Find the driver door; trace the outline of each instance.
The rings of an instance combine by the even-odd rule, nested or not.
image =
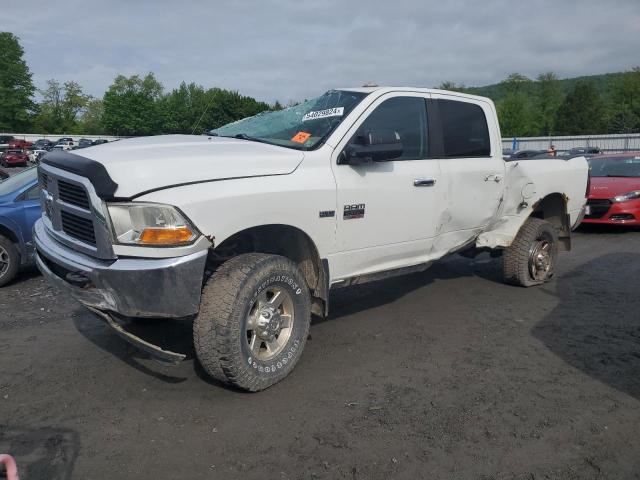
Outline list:
[[[396,92],[384,95],[372,103],[339,143],[333,154],[331,163],[337,186],[337,224],[335,253],[330,255],[331,275],[333,280],[423,263],[432,257],[431,250],[440,215],[440,168],[438,160],[430,156],[429,125],[426,104],[429,94]],[[402,144],[402,155],[397,158],[358,164],[339,164],[338,159],[345,148],[370,131],[390,130],[396,133]]]

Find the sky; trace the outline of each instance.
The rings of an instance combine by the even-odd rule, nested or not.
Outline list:
[[[184,81],[235,90],[267,102],[300,100],[317,95],[330,88],[368,84],[434,87],[446,80],[469,86],[480,86],[497,82],[515,71],[533,78],[541,72],[555,71],[561,78],[626,70],[640,65],[640,0],[514,0],[510,1],[356,0],[207,0],[126,0],[2,0],[0,8],[0,31],[10,31],[19,37],[36,86],[42,89],[48,79],[79,81],[85,92],[100,98],[117,74],[132,75],[153,72],[168,91]]]

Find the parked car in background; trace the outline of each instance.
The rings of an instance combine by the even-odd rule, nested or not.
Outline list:
[[[13,279],[21,268],[33,264],[34,246],[32,236],[32,232],[35,221],[41,216],[41,208],[36,168],[31,168],[8,178],[0,183],[0,287],[4,286]]]
[[[12,150],[7,150],[0,155],[0,165],[6,167],[27,166],[29,158],[27,153],[22,150],[16,149],[10,149]]]
[[[585,217],[582,223],[640,225],[640,152],[603,155],[591,157],[588,161],[590,165],[590,185]]]
[[[511,155],[516,151],[512,149],[507,149],[503,148],[502,151],[502,153],[503,159],[508,160],[509,160],[511,156]]]
[[[567,153],[568,157],[597,155],[602,153],[598,147],[575,147],[577,148],[571,148]]]
[[[528,159],[544,154],[548,154],[546,150],[520,150],[513,153],[509,156],[509,160]]]
[[[74,141],[71,139],[60,139],[54,146],[52,150],[60,150],[64,151],[73,149],[75,145]]]
[[[55,142],[52,141],[47,139],[37,139],[30,148],[32,150],[43,150],[50,151],[55,146]]]
[[[8,145],[10,149],[27,149],[32,146],[32,142],[27,141],[23,139],[14,139],[10,141],[9,141]]]
[[[97,139],[93,141],[93,145],[98,145],[108,143],[108,140],[104,139]]]
[[[81,138],[76,146],[73,147],[73,149],[80,149],[88,147],[93,145],[93,141],[89,139],[85,138]]]
[[[8,145],[10,141],[14,140],[14,137],[9,135],[0,135],[0,148],[8,148]]]

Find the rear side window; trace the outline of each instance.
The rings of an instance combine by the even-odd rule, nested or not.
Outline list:
[[[439,100],[438,102],[443,132],[444,155],[448,158],[465,157],[490,157],[490,140],[487,122],[483,109],[478,105],[465,102],[449,100]]]
[[[38,200],[39,198],[39,189],[36,185],[24,193],[24,200]]]
[[[359,128],[352,142],[358,142],[358,137],[364,135],[366,131],[381,130],[394,130],[399,136],[403,145],[403,155],[395,160],[411,160],[424,159],[428,157],[426,102],[423,98],[415,97],[394,97],[383,102],[371,113]]]

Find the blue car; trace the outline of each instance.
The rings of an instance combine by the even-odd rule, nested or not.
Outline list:
[[[21,267],[27,266],[33,263],[33,256],[34,246],[32,238],[32,230],[36,221],[41,215],[41,206],[40,202],[36,168],[30,168],[8,178],[0,183],[0,287],[4,286],[14,278]]]

